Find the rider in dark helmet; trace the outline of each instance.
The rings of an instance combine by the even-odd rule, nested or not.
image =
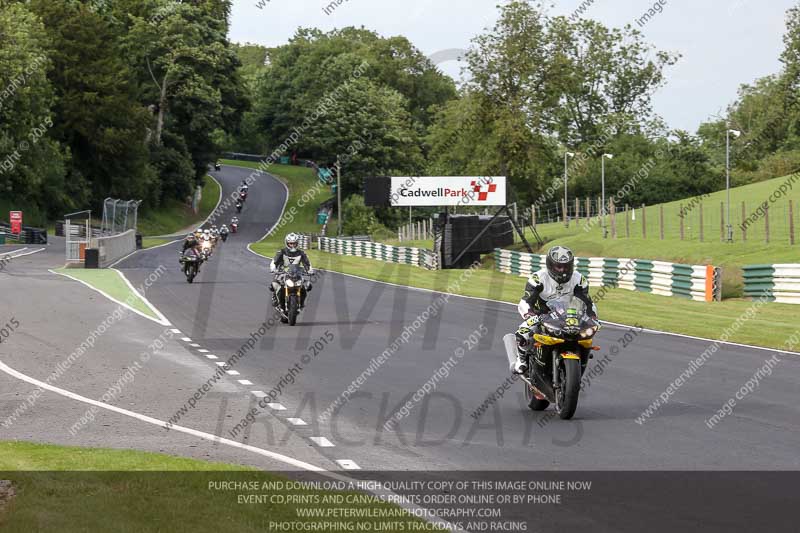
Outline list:
[[[587,313],[591,318],[597,319],[597,312],[589,294],[589,284],[586,277],[575,271],[575,256],[567,247],[555,246],[548,251],[546,258],[546,267],[531,275],[526,284],[524,295],[518,304],[518,311],[525,320],[520,326],[516,334],[518,346],[517,360],[515,364],[515,373],[524,374],[527,370],[527,359],[525,352],[534,333],[538,333],[539,323],[542,316],[548,313],[547,302],[561,297],[565,295],[573,295],[582,301],[586,305]]]

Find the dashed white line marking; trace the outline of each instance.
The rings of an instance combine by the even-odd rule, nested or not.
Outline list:
[[[307,424],[305,421],[300,418],[287,418],[287,421],[291,424],[297,426],[306,426]]]
[[[224,362],[217,362],[216,365],[222,367],[223,367],[227,364]]]
[[[170,331],[174,334],[181,334],[182,332],[178,329],[171,329]]]
[[[248,380],[239,380],[239,383],[243,385],[247,385],[248,386],[254,384]]]
[[[202,346],[200,345],[195,343],[191,343],[193,344],[190,344],[190,346],[195,348],[199,348]]]
[[[335,445],[325,437],[310,437],[310,440],[320,447],[335,447]]]
[[[203,349],[199,349],[198,352],[203,353],[209,353],[209,350]]]
[[[215,360],[219,358],[215,355],[211,354],[205,354],[205,355],[208,359]]]
[[[225,372],[229,375],[233,375],[236,376],[241,374],[237,371],[235,370],[229,370]]]
[[[182,337],[181,340],[185,342],[190,343],[192,342],[192,339],[187,337]]]
[[[255,397],[260,398],[264,398],[268,395],[262,391],[251,391],[251,392]]]
[[[287,409],[282,405],[283,404],[278,403],[269,403],[267,404],[269,408],[278,411],[283,411]]]
[[[361,468],[358,464],[351,460],[337,460],[336,463],[340,465],[343,469],[348,470],[360,470]]]

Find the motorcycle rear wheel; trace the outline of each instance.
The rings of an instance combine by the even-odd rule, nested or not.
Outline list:
[[[534,411],[538,412],[546,410],[551,403],[546,399],[541,400],[537,399],[533,392],[528,384],[523,382],[525,389],[525,397],[529,408]],[[528,379],[533,383],[535,370],[533,366],[535,362],[529,359]]]

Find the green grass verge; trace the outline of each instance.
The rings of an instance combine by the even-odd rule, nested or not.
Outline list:
[[[17,495],[0,513],[0,527],[4,531],[22,532],[39,531],[80,532],[95,531],[135,532],[158,531],[185,532],[212,531],[232,531],[243,532],[270,531],[269,522],[305,522],[310,519],[298,518],[297,509],[310,505],[265,503],[243,504],[238,499],[240,495],[289,494],[301,496],[315,496],[321,500],[324,496],[355,494],[351,492],[326,492],[315,490],[280,491],[270,490],[223,490],[211,482],[255,482],[259,484],[285,482],[288,478],[248,468],[135,451],[65,447],[18,442],[0,442],[0,479],[12,480]],[[392,506],[374,501],[346,504],[348,509],[397,509]],[[376,524],[380,519],[341,518],[355,530],[355,522],[364,521]],[[316,508],[340,508],[337,504],[322,503],[311,505]],[[394,520],[405,523],[421,521],[405,516]],[[317,531],[338,531],[333,528]]]
[[[159,317],[151,306],[140,297],[137,293],[133,292],[123,278],[121,273],[112,269],[72,269],[62,268],[54,271],[77,279],[121,302],[158,321]]]
[[[619,289],[609,289],[598,306],[603,320],[627,324],[638,324],[647,328],[708,338],[713,338],[735,322],[753,303],[739,299],[713,303],[697,302],[676,297],[667,297]],[[475,272],[468,283],[456,283],[465,271],[457,270],[429,271],[413,266],[392,264],[364,258],[342,256],[311,250],[308,255],[316,268],[360,276],[373,280],[434,290],[451,292],[461,295],[517,303],[522,295],[525,279],[517,276],[507,275],[493,270],[493,260],[487,260],[483,267]],[[731,341],[760,346],[779,348],[798,328],[792,317],[798,312],[793,305],[771,303],[762,307],[754,318],[748,321],[730,337]],[[282,234],[264,240],[252,246],[253,251],[270,258],[282,243]],[[289,179],[290,197],[289,206],[308,188],[307,178],[298,184]],[[300,221],[295,231],[311,231]],[[598,287],[591,291],[597,295]]]
[[[142,240],[142,248],[146,249],[150,248],[171,242],[175,240],[174,238],[152,238],[144,237]]]
[[[193,212],[191,208],[184,203],[177,200],[171,201],[166,205],[154,210],[143,211],[140,215],[138,222],[138,229],[141,234],[153,236],[167,235],[182,231],[205,220],[209,216],[220,200],[221,192],[221,185],[211,177],[207,175],[202,193],[202,197],[197,215]]]

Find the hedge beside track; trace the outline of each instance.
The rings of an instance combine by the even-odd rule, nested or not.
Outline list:
[[[769,265],[748,265],[743,267],[744,275],[744,294],[748,297],[762,297],[779,303],[800,304],[800,264],[773,264]]]
[[[432,251],[424,249],[408,247],[399,247],[380,243],[319,237],[318,242],[320,251],[342,255],[369,258],[386,262],[411,265],[431,270],[437,270],[439,266],[438,256]]]
[[[576,269],[586,277],[592,286],[607,286],[668,296],[684,297],[699,301],[721,301],[721,269],[711,266],[695,266],[648,260],[621,258],[576,258]],[[545,256],[500,249],[494,251],[496,269],[505,273],[527,276],[545,267]]]

